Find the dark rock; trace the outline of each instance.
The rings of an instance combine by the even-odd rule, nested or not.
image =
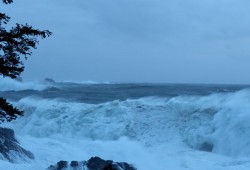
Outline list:
[[[116,170],[120,169],[127,170],[131,170],[135,169],[133,166],[127,163],[123,162],[124,163],[115,163],[114,162],[113,167],[117,169]]]
[[[26,150],[20,146],[19,147],[19,142],[17,141],[15,137],[14,132],[12,129],[4,128],[0,128],[0,159],[5,160],[9,160],[7,161],[13,162],[26,161],[30,159],[34,159],[34,155],[29,151]]]
[[[199,148],[199,150],[205,151],[208,152],[212,152],[214,146],[213,145],[213,144],[205,142],[201,144]]]
[[[68,162],[66,161],[59,161],[57,164],[57,169],[64,169],[68,167]]]
[[[102,169],[104,170],[117,170],[116,167],[115,167],[111,164],[109,164]]]
[[[78,162],[76,161],[72,161],[69,166],[68,163],[69,162],[63,161],[58,162],[56,166],[51,165],[47,170],[81,170],[79,169],[84,170],[137,170],[133,166],[127,163],[123,162],[114,162],[110,160],[104,160],[98,157],[93,157],[86,161],[82,161]]]
[[[79,165],[77,161],[72,161],[70,164],[71,167],[77,167]]]
[[[51,83],[55,83],[55,81],[51,78],[46,78],[45,77],[44,82]]]
[[[125,169],[121,167],[116,164],[113,164],[111,163],[109,164],[102,169],[103,170],[117,170],[124,169],[125,170]]]
[[[98,157],[94,157],[90,158],[87,162],[87,167],[92,170],[97,170],[101,169],[100,170],[104,168],[106,166],[113,163],[111,162],[113,161],[108,160],[106,161]]]

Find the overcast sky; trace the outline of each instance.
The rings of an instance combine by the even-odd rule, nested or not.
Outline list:
[[[26,80],[39,80],[50,77],[56,80],[86,80],[120,82],[148,82],[193,83],[231,83],[235,84],[250,83],[250,0],[244,0],[73,0],[15,0],[14,5],[1,5],[1,11],[5,11],[11,17],[13,22],[27,23],[41,29],[48,29],[53,32],[53,36],[40,42],[38,49],[33,51],[33,55],[25,63],[26,69],[22,76]]]

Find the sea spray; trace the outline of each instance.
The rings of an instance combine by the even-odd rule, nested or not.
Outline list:
[[[13,91],[30,90],[37,90],[39,91],[44,90],[49,87],[49,85],[45,83],[27,82],[27,81],[25,82],[19,81],[5,77],[6,78],[2,78],[1,76],[0,81],[0,91]]]
[[[92,102],[84,102],[80,100],[68,100],[63,96],[70,92],[70,84],[64,94],[51,98],[39,97],[35,91],[33,96],[25,97],[19,100],[12,100],[13,104],[25,111],[25,116],[9,124],[4,125],[14,129],[22,145],[34,153],[36,160],[30,164],[20,165],[10,165],[19,169],[31,168],[44,169],[60,160],[87,160],[93,156],[99,156],[105,159],[110,159],[119,162],[127,162],[131,163],[140,170],[183,169],[190,169],[194,170],[203,169],[227,169],[231,170],[240,169],[245,170],[249,169],[250,165],[248,158],[249,154],[249,108],[250,90],[231,91],[230,89],[225,92],[212,91],[209,95],[199,91],[194,95],[183,93],[177,95],[155,96],[150,96],[135,98],[128,98],[123,101],[123,96],[119,99],[96,103],[96,99]],[[117,86],[111,85],[105,85],[105,89],[117,90]],[[145,86],[139,86],[137,91],[143,88],[150,88]],[[52,95],[55,92],[46,92]],[[90,88],[86,86],[80,88]],[[105,97],[109,95],[105,92]],[[103,86],[94,86],[100,88]]]

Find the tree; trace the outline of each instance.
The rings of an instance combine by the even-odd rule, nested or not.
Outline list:
[[[0,13],[0,76],[13,78],[17,78],[24,70],[24,65],[21,59],[22,55],[25,59],[32,54],[31,49],[36,49],[37,44],[39,43],[38,38],[42,38],[43,39],[53,34],[49,30],[43,30],[35,29],[27,24],[23,25],[18,23],[13,27],[7,30],[6,26],[11,18],[4,13]],[[4,98],[0,97],[0,123],[6,121],[10,121],[15,119],[19,116],[23,115],[23,111],[21,111],[9,103]],[[11,4],[14,0],[2,0],[4,4]]]

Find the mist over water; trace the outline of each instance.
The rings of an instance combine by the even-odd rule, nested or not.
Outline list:
[[[32,87],[22,82],[19,87],[14,87],[1,91],[0,95],[6,97],[16,106],[25,111],[25,116],[19,118],[15,121],[3,125],[14,129],[22,146],[33,152],[36,157],[34,161],[20,164],[11,164],[1,161],[0,167],[10,166],[14,169],[44,169],[60,160],[86,160],[93,156],[98,156],[116,161],[125,161],[132,164],[140,170],[185,169],[195,170],[208,169],[248,170],[250,166],[250,130],[250,105],[250,90],[248,86],[232,85],[200,85],[170,84],[105,84],[91,83],[83,84],[67,82],[47,83],[33,83]],[[43,85],[44,89],[36,89],[38,85]],[[4,83],[0,85],[4,88]]]

